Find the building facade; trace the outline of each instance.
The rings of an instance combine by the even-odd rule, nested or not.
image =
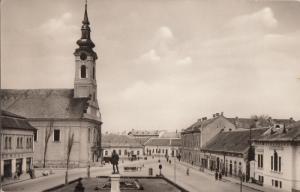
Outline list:
[[[7,89],[1,91],[1,106],[6,110],[13,113],[19,114],[27,118],[32,125],[37,128],[37,134],[35,135],[34,142],[35,151],[34,156],[34,162],[35,166],[43,166],[64,167],[66,164],[66,155],[68,139],[74,134],[74,142],[70,157],[70,166],[77,167],[83,167],[94,162],[100,161],[101,151],[101,116],[97,98],[96,67],[97,54],[92,50],[95,46],[91,39],[90,32],[90,25],[87,12],[87,4],[85,7],[84,18],[82,22],[81,33],[81,37],[77,42],[78,48],[76,48],[74,53],[75,59],[75,72],[74,89],[31,89],[17,90]]]
[[[218,114],[214,114],[212,118],[208,119],[204,117],[200,119],[189,127],[181,132],[182,146],[182,154],[181,156],[183,161],[184,161],[191,164],[200,166],[201,164],[201,160],[200,156],[201,148],[207,144],[212,138],[222,131],[227,131],[234,130],[236,129],[235,125],[231,122],[221,113],[222,114],[216,113]]]
[[[264,186],[268,187],[273,188],[274,191],[278,190],[283,191],[300,192],[300,121],[285,127],[272,127],[264,134],[260,137],[254,140],[255,150],[255,178],[257,182]]]
[[[145,144],[145,152],[147,156],[166,157],[166,156],[171,157],[176,157],[180,154],[181,140],[182,139],[176,138],[150,138]]]
[[[2,131],[1,146],[2,150],[1,169],[1,178],[10,178],[14,177],[18,175],[25,174],[32,168],[34,149],[33,144],[34,136],[34,132],[37,130],[29,124],[26,118],[10,113],[6,111],[1,112]]]
[[[143,145],[142,145],[132,137],[126,135],[108,134],[104,134],[102,139],[103,155],[104,158],[110,158],[112,154],[113,150],[115,150],[119,156],[120,159],[139,159],[144,157],[143,150],[144,150]]]
[[[251,173],[251,161],[253,161],[253,155],[251,155],[251,150],[253,148],[250,142],[251,138],[256,138],[262,135],[267,129],[265,128],[254,128],[250,130],[248,129],[239,129],[232,131],[223,131],[218,134],[205,146],[201,150],[201,167],[208,169],[212,171],[218,171],[223,173],[224,175],[229,176],[239,177],[244,175],[246,180],[248,180],[254,176],[253,168]]]

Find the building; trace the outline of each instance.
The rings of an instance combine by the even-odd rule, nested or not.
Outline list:
[[[150,138],[145,144],[145,151],[146,155],[150,156],[154,156],[165,157],[165,156],[174,157],[179,155],[181,143],[181,139],[177,138]]]
[[[119,155],[120,159],[133,159],[137,158],[138,159],[143,157],[143,145],[142,145],[132,137],[131,137],[127,135],[109,134],[104,134],[102,137],[103,156],[104,158],[111,157],[113,149],[114,151],[115,149],[118,155]]]
[[[7,111],[21,115],[27,118],[32,125],[37,128],[37,133],[34,140],[35,153],[34,154],[34,164],[37,166],[43,166],[45,161],[46,166],[62,167],[66,165],[66,155],[68,139],[74,134],[74,141],[70,159],[70,166],[77,167],[83,167],[99,160],[101,153],[101,116],[97,98],[96,67],[97,53],[92,49],[96,46],[92,41],[90,35],[90,24],[87,12],[87,4],[85,7],[84,18],[82,22],[81,33],[81,37],[77,42],[78,47],[74,51],[75,60],[74,89],[23,89],[25,90],[7,89],[1,91],[1,106]]]
[[[18,173],[26,173],[32,166],[34,149],[33,144],[35,128],[30,125],[26,118],[6,111],[1,111],[2,132],[1,145],[2,151],[1,168],[2,172],[1,173],[1,177],[8,178],[14,177]]]
[[[251,159],[248,157],[250,153],[250,142],[249,142],[251,138],[256,138],[263,134],[267,129],[265,128],[254,128],[250,130],[248,129],[238,129],[234,131],[223,131],[218,134],[207,143],[207,145],[202,148],[200,157],[201,159],[201,167],[214,171],[216,170],[220,171],[227,176],[234,176],[238,177],[242,174],[245,174],[247,181],[250,177],[254,177],[253,168],[251,175],[250,168],[250,163]]]
[[[270,187],[274,189],[278,189],[281,191],[285,191],[300,192],[300,123],[299,121],[295,123],[285,127],[272,127],[261,136],[258,138],[254,139],[255,151],[255,179],[261,184],[267,187]]]
[[[200,166],[201,164],[200,159],[200,149],[204,146],[216,135],[222,131],[226,131],[235,130],[236,128],[234,124],[225,117],[224,117],[223,113],[219,114],[219,113],[215,114],[214,114],[212,118],[208,119],[207,117],[204,117],[200,119],[195,123],[190,126],[186,129],[181,132],[182,148],[182,155],[181,153],[182,160],[186,162],[191,164]]]

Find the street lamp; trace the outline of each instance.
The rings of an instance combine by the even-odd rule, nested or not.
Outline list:
[[[238,174],[240,178],[240,192],[242,192],[242,184],[243,176],[241,166],[239,166],[239,173]]]

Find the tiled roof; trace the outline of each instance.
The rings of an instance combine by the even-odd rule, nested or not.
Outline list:
[[[298,121],[294,123],[287,126],[285,127],[287,128],[271,128],[262,135],[254,140],[255,141],[277,142],[283,141],[294,142],[299,142],[300,140],[300,121]]]
[[[152,137],[133,137],[136,141],[142,145],[146,144],[144,143],[146,142]]]
[[[249,146],[249,140],[250,130],[236,130],[238,131],[233,131],[221,132],[214,137],[209,142],[202,150],[207,151],[222,152],[237,153],[241,153],[241,154],[245,153]],[[252,138],[256,138],[263,134],[267,129],[265,128],[256,128],[258,129],[253,129],[251,130]]]
[[[152,131],[144,130],[133,130],[135,129],[131,130],[128,134],[128,135],[139,136],[159,136],[159,133],[162,131],[158,130],[152,130],[154,131],[150,130]]]
[[[102,147],[142,147],[142,145],[132,137],[126,135],[108,134],[103,134],[102,137]]]
[[[203,120],[200,119],[196,122],[184,130],[182,133],[198,132],[199,132],[201,127],[205,127],[214,121],[218,118],[222,117],[224,116],[219,115],[221,116],[217,116],[209,119]]]
[[[23,117],[6,111],[2,111],[1,116],[2,122],[2,128],[5,129],[15,129],[32,130],[36,130],[36,128],[32,127],[28,122],[26,118]]]
[[[4,110],[21,115],[27,118],[79,118],[83,116],[84,110],[88,105],[88,98],[73,98],[73,89],[49,89],[15,90],[5,89],[1,91],[0,99],[1,97],[1,104]]]
[[[159,138],[180,138],[180,133],[178,132],[162,132],[159,136]]]
[[[255,119],[251,118],[241,118],[235,117],[237,118],[227,118],[228,120],[236,126],[236,128],[243,128],[247,129],[252,128],[257,128],[264,127],[260,125],[259,122],[255,122]],[[293,119],[269,119],[270,122],[269,125],[276,124],[283,124],[288,125],[295,122]]]
[[[181,146],[181,139],[177,139],[163,138],[152,138],[148,140],[145,144],[145,146]]]

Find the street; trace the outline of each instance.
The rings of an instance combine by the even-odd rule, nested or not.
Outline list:
[[[161,159],[162,169],[162,174],[169,179],[175,182],[186,189],[191,192],[240,192],[240,186],[232,182],[216,181],[213,176],[206,173],[200,172],[191,168],[189,176],[186,175],[186,167],[180,163],[176,163],[176,182],[174,176],[174,159],[171,164],[167,163],[165,159]],[[64,183],[64,176],[65,172],[62,168],[61,170],[56,170],[54,174],[46,177],[42,177],[35,179],[21,182],[4,186],[4,191],[26,191],[30,192],[41,191]],[[158,159],[147,159],[149,160],[132,161],[134,162],[126,161],[120,164],[120,169],[121,175],[130,176],[148,176],[148,170],[150,167],[153,168],[153,174],[155,175],[159,174],[158,164]],[[111,165],[109,164],[102,167],[91,168],[91,177],[101,176],[105,176],[110,175],[112,170]],[[73,180],[79,177],[87,177],[87,168],[79,168],[77,169],[73,169],[69,171],[69,181]],[[127,165],[133,165],[144,166],[141,171],[131,172],[124,172],[122,167]],[[254,190],[247,187],[243,187],[243,192],[252,192],[256,190]]]

